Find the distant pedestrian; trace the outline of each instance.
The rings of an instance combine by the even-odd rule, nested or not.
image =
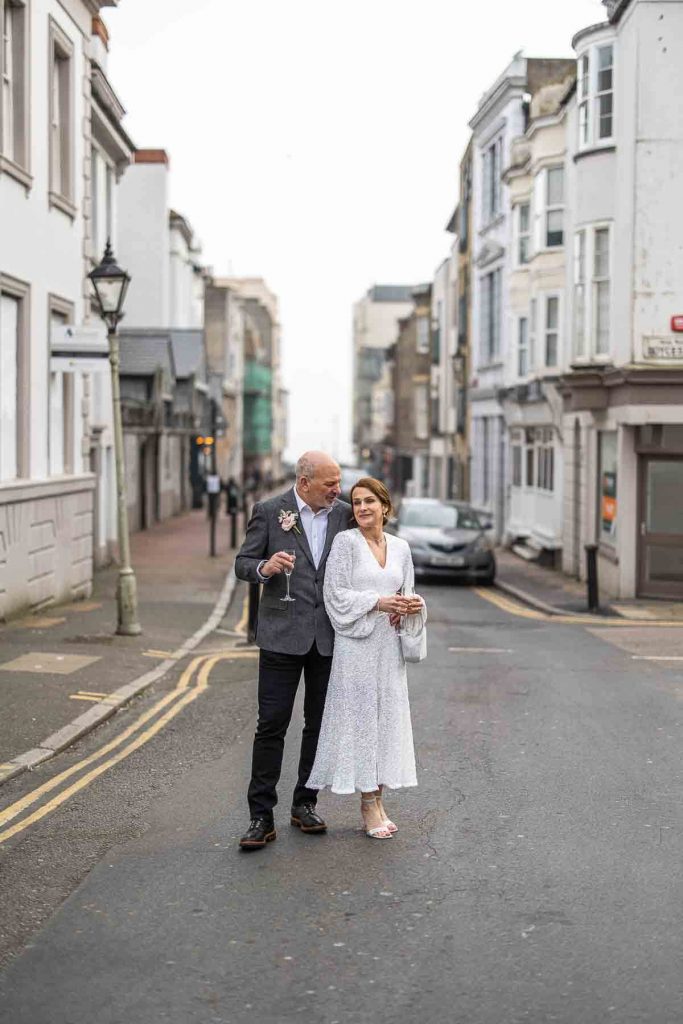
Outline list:
[[[383,532],[383,527],[393,513],[390,495],[382,482],[366,476],[353,485],[350,495],[356,527],[336,536],[328,560],[324,588],[325,606],[335,631],[334,657],[316,757],[307,786],[315,791],[329,786],[335,794],[361,793],[361,812],[367,836],[374,839],[389,839],[398,828],[388,817],[383,802],[383,787],[395,789],[417,785],[403,641],[395,629],[399,615],[401,632],[421,646],[427,611],[423,599],[414,594],[414,572],[410,548],[405,540]]]
[[[226,512],[230,515],[235,515],[239,511],[240,495],[240,490],[238,485],[233,476],[230,476],[225,484],[226,502]]]
[[[306,785],[314,760],[332,660],[334,633],[323,603],[323,587],[327,559],[334,538],[348,527],[351,509],[347,503],[339,501],[341,473],[338,464],[323,452],[308,452],[297,462],[295,487],[278,496],[254,505],[245,540],[234,564],[237,578],[264,585],[259,609],[256,642],[259,647],[258,719],[252,757],[252,775],[248,793],[251,822],[239,845],[246,850],[262,847],[276,837],[273,811],[277,801],[276,788],[280,777],[285,739],[302,670],[305,682],[304,719],[298,774],[291,807],[291,822],[307,833],[325,832],[326,824],[316,810],[317,790]],[[287,598],[289,590],[287,573],[291,573],[292,600]]]

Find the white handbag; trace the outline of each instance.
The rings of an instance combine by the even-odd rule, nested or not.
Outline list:
[[[417,635],[412,635],[405,633],[400,635],[401,647],[404,660],[407,663],[417,663],[423,661],[427,656],[427,635],[426,626],[425,625]]]

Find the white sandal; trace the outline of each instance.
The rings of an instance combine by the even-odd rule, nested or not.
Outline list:
[[[382,840],[391,838],[391,833],[387,826],[382,824],[371,828],[365,828],[365,832],[366,836],[372,839]],[[361,805],[365,805],[368,806],[374,804],[377,808],[377,802],[375,797],[368,799],[361,797]],[[365,821],[363,821],[364,827],[365,825]]]
[[[398,831],[398,827],[388,816],[383,804],[383,793],[380,788],[379,794],[376,798],[382,815],[384,825],[392,835]]]

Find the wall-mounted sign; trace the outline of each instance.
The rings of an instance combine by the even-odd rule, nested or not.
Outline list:
[[[673,315],[671,318],[671,330],[675,332],[683,332],[683,315]]]
[[[109,352],[106,331],[103,324],[97,324],[92,326],[72,325],[53,325],[50,330],[50,338],[51,350],[53,354],[105,355]]]
[[[642,337],[642,356],[643,360],[664,361],[683,361],[683,338],[675,335],[654,335]]]

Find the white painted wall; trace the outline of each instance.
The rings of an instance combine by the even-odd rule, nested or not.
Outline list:
[[[118,260],[131,276],[131,283],[127,295],[125,324],[127,328],[140,327],[165,328],[171,326],[170,305],[170,237],[168,215],[168,165],[164,163],[133,163],[123,178],[119,190],[118,212],[119,224]]]
[[[644,349],[648,338],[678,342],[670,327],[670,317],[683,311],[683,129],[680,101],[683,90],[683,69],[679,52],[683,29],[683,3],[677,0],[633,0],[618,24],[580,32],[576,40],[577,57],[596,44],[612,40],[615,47],[614,100],[614,138],[609,150],[579,154],[576,100],[571,101],[568,112],[568,187],[571,237],[575,230],[600,221],[612,227],[610,329],[609,353],[592,363],[609,362],[616,366],[675,368],[683,368],[683,344],[665,358],[650,358]],[[584,570],[575,546],[597,540],[597,512],[598,436],[604,430],[617,432],[617,488],[618,514],[615,551],[602,550],[598,561],[602,587],[609,596],[632,597],[636,592],[638,530],[636,428],[643,423],[683,423],[681,404],[658,404],[654,401],[564,415],[566,485],[564,521],[566,571]],[[568,259],[566,327],[570,331],[574,309],[572,268]],[[581,459],[577,466],[573,448],[574,426],[580,423]],[[567,361],[581,362],[568,346]],[[576,537],[576,494],[579,508],[578,538]]]

